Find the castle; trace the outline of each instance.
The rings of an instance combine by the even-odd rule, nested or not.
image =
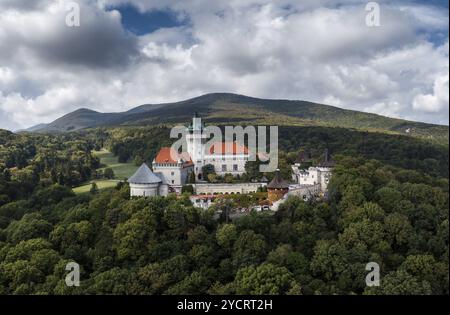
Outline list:
[[[210,164],[214,166],[215,173],[219,175],[231,174],[235,176],[238,175],[242,175],[245,171],[245,165],[250,156],[248,148],[244,144],[240,144],[236,142],[219,142],[213,143],[209,148],[205,148],[208,135],[204,131],[204,125],[201,121],[201,118],[195,113],[191,124],[188,128],[188,133],[186,137],[187,145],[187,153],[191,158],[194,164],[194,171],[197,180],[201,180],[205,179],[202,173],[203,166]]]
[[[245,171],[245,165],[250,156],[248,148],[243,144],[235,142],[216,142],[206,149],[207,136],[204,132],[204,125],[201,121],[196,112],[191,123],[187,128],[186,140],[187,144],[187,152],[177,152],[171,147],[162,147],[155,157],[152,163],[152,167],[153,171],[144,163],[133,176],[129,180],[131,191],[131,196],[137,196],[166,195],[170,192],[181,193],[182,186],[188,183],[191,174],[194,174],[196,181],[204,181],[203,167],[206,165],[213,165],[215,173],[219,175],[232,174],[233,176],[242,175]],[[158,189],[154,188],[158,185]]]
[[[212,184],[205,181],[203,170],[204,165],[212,165],[216,174],[220,175],[231,174],[235,176],[245,173],[245,165],[250,157],[250,153],[246,145],[235,142],[216,142],[206,149],[207,136],[200,118],[195,114],[191,123],[187,128],[186,138],[187,146],[187,152],[178,152],[170,147],[162,147],[152,162],[152,170],[144,163],[128,181],[130,185],[130,196],[165,196],[170,192],[181,194],[183,186],[190,182],[194,181],[196,195],[191,197],[199,204],[208,206],[217,194],[244,194],[255,192],[263,186],[267,186],[268,199],[275,209],[291,195],[299,196],[306,200],[326,193],[328,184],[331,177],[333,168],[335,163],[331,160],[327,149],[321,162],[314,166],[310,154],[302,154],[299,158],[298,162],[291,166],[292,170],[292,181],[296,184],[291,184],[282,178],[278,169],[272,181],[268,185],[265,181],[246,183],[224,183]],[[210,199],[200,198],[202,194],[210,197]]]

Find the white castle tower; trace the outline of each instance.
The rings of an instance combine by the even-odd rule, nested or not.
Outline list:
[[[207,135],[203,133],[204,126],[201,120],[198,116],[197,112],[195,112],[192,123],[188,128],[188,134],[186,135],[187,147],[188,152],[194,165],[194,171],[196,178],[202,180],[203,178],[202,172],[202,168],[204,165],[205,158],[204,157],[205,153],[204,147],[207,139]]]
[[[167,195],[166,187],[163,185],[161,185],[162,181],[157,175],[156,176],[144,162],[135,173],[135,174],[128,179],[130,186],[130,193],[131,197],[136,196],[149,197],[161,195]]]

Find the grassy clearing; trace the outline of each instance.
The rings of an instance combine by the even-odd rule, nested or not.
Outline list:
[[[74,193],[77,194],[87,193],[90,191],[92,182],[96,183],[99,190],[105,189],[108,188],[113,188],[117,185],[118,181],[116,180],[95,180],[97,181],[92,181],[88,183],[82,185],[75,188],[73,188]]]
[[[72,189],[77,194],[87,193],[90,191],[92,182],[96,183],[99,190],[115,187],[119,181],[132,176],[138,167],[131,163],[119,163],[117,158],[112,153],[105,149],[98,151],[93,151],[94,155],[100,158],[100,163],[107,166],[99,170],[103,170],[106,168],[110,168],[114,171],[115,179],[109,180],[94,180],[83,184]]]
[[[139,166],[134,165],[134,163],[119,163],[117,158],[112,153],[105,149],[101,149],[103,150],[93,152],[94,155],[100,158],[100,162],[113,170],[115,175],[115,179],[123,180],[124,178],[128,178],[132,176],[135,172]],[[100,169],[104,171],[104,168]]]

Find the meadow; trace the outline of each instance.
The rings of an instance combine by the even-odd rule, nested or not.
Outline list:
[[[123,180],[132,176],[138,167],[133,163],[119,163],[118,158],[114,156],[111,152],[105,149],[97,151],[93,151],[93,155],[99,157],[102,168],[99,169],[99,171],[103,171],[107,168],[111,168],[114,172],[115,178],[108,180],[109,179],[93,180],[88,182],[74,188],[73,189],[74,193],[79,194],[86,193],[90,191],[92,183],[95,182],[99,190],[115,187],[119,181]]]

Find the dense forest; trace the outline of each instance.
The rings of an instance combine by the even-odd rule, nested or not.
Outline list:
[[[312,150],[318,159],[325,148],[329,149],[337,163],[330,185],[328,199],[306,202],[291,197],[276,213],[257,211],[231,221],[225,214],[218,218],[214,215],[224,204],[207,211],[192,207],[187,195],[130,200],[128,185],[119,181],[116,188],[75,195],[71,188],[93,176],[100,164],[90,150],[106,146],[123,161],[151,161],[160,146],[169,144],[168,128],[128,128],[99,129],[56,135],[17,134],[1,131],[0,140],[0,294],[373,294],[449,294],[448,148],[409,137],[323,127],[280,127],[280,163],[285,176],[301,150]],[[381,267],[381,287],[365,287],[365,264],[376,261]],[[81,265],[81,286],[69,287],[65,285],[66,263],[75,261]]]
[[[56,183],[70,187],[81,183],[91,178],[96,169],[100,166],[99,159],[90,154],[95,142],[88,137],[84,137],[80,134],[61,134],[55,135],[33,134],[14,134],[8,131],[0,130],[0,206],[8,202],[26,198],[38,187]]]
[[[285,177],[289,177],[290,165],[294,163],[301,151],[310,151],[317,160],[321,157],[326,148],[334,155],[341,154],[348,156],[361,156],[367,159],[375,159],[385,164],[420,171],[430,176],[449,178],[449,163],[448,146],[440,145],[407,136],[391,135],[383,133],[365,132],[341,128],[309,127],[279,126],[279,166]],[[109,147],[114,154],[118,156],[121,163],[131,159],[138,165],[143,162],[151,163],[160,147],[169,145],[175,140],[169,138],[170,128],[162,126],[153,128],[144,127],[132,128],[96,129],[92,134],[91,139],[105,139],[102,143]]]

